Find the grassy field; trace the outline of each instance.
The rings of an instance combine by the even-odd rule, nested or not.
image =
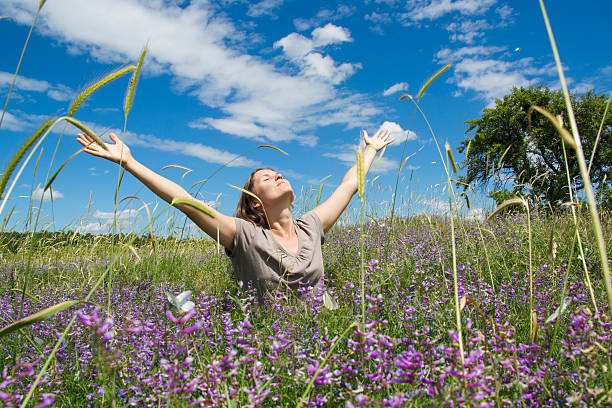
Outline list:
[[[33,397],[37,404],[53,403],[57,406],[297,406],[303,398],[303,406],[588,406],[612,404],[610,362],[612,327],[595,247],[587,231],[588,219],[582,219],[585,260],[595,296],[593,305],[576,247],[571,258],[573,230],[568,231],[569,214],[546,215],[532,212],[535,331],[530,335],[528,230],[524,214],[507,214],[479,227],[474,221],[456,221],[457,262],[464,359],[462,364],[454,317],[452,261],[449,220],[420,218],[370,221],[363,226],[365,276],[366,324],[360,325],[361,307],[358,226],[337,228],[329,232],[324,249],[327,290],[339,304],[337,311],[325,308],[320,294],[306,289],[292,298],[280,297],[259,305],[232,280],[230,263],[211,240],[157,240],[154,247],[149,238],[139,238],[119,257],[117,248],[126,248],[133,236],[116,237],[114,249],[110,237],[39,234],[27,269],[31,241],[24,235],[3,235],[0,317],[7,323],[63,301],[83,299],[104,273],[106,278],[88,301],[0,339],[2,375],[0,398],[6,406],[18,405],[71,319],[77,318],[60,344]],[[175,294],[191,289],[195,306],[188,314],[173,309],[165,292]],[[565,279],[567,283],[566,307],[559,319],[550,318],[560,305]],[[611,237],[610,217],[603,214],[605,237]],[[23,279],[29,275],[27,294],[22,298]],[[110,270],[113,276],[110,293],[108,287]]]
[[[124,107],[126,125],[146,48],[137,64],[121,68],[88,87],[71,103],[66,116],[45,122],[12,157],[0,180],[0,255],[0,404],[7,407],[160,406],[263,407],[415,407],[426,406],[513,407],[612,406],[612,289],[606,251],[612,239],[611,213],[598,213],[571,107],[567,108],[571,134],[552,115],[537,109],[557,128],[567,147],[576,153],[586,191],[553,212],[518,196],[486,220],[460,217],[451,174],[458,171],[448,143],[445,153],[430,130],[445,170],[450,213],[440,216],[390,217],[414,202],[394,203],[400,196],[397,181],[390,212],[383,204],[368,203],[366,182],[360,173],[358,215],[328,232],[324,246],[325,286],[316,290],[306,287],[295,293],[277,293],[259,303],[250,290],[233,280],[230,262],[212,239],[180,239],[183,230],[158,233],[169,222],[155,219],[138,235],[90,235],[43,232],[32,202],[28,220],[6,233],[12,211],[3,209],[23,171],[53,127],[64,120],[103,144],[93,132],[72,116],[92,93],[119,77],[132,72]],[[540,1],[566,101],[569,95],[544,8]],[[406,96],[426,121],[418,102],[426,87],[449,67],[445,67],[429,79],[415,97]],[[48,188],[69,159],[44,184]],[[121,200],[115,195],[115,209]]]

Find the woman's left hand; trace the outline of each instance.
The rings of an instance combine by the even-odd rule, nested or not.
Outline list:
[[[362,129],[362,133],[366,147],[371,147],[377,152],[384,147],[388,145],[394,141],[394,138],[389,139],[390,132],[387,130],[379,129],[373,137],[369,137],[366,131]]]

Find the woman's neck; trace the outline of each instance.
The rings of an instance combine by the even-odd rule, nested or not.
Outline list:
[[[276,210],[272,209],[267,213],[268,219],[270,226],[270,230],[279,235],[283,237],[290,237],[295,234],[295,227],[293,221],[293,217],[289,207],[284,207],[286,208]]]

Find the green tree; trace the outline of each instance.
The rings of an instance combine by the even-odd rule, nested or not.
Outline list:
[[[511,93],[495,101],[495,108],[485,108],[480,118],[466,121],[468,137],[457,147],[460,153],[467,153],[464,164],[467,174],[459,178],[462,182],[496,190],[508,189],[554,205],[567,201],[569,197],[561,138],[551,123],[535,110],[529,119],[529,108],[534,105],[540,106],[554,115],[565,115],[564,126],[569,129],[564,101],[562,93],[541,86],[526,88],[514,88]],[[571,94],[571,100],[588,166],[608,98],[590,91],[585,94]],[[591,164],[591,180],[600,191],[609,191],[612,186],[611,166],[612,162],[612,115],[609,111],[605,119],[597,149]],[[582,190],[583,183],[574,151],[566,146],[569,172],[574,188],[578,191]]]

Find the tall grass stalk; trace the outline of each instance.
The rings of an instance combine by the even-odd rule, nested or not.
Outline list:
[[[395,185],[393,195],[390,219],[391,226],[393,224],[395,204],[396,202],[397,191],[401,169],[404,163],[404,157],[408,138],[406,138],[404,142],[402,150],[402,154],[399,162],[401,163],[399,168],[397,172]],[[422,96],[427,88],[444,72],[449,68],[450,68],[451,64],[447,64],[439,70],[426,81],[421,87],[417,95],[417,101],[419,101]],[[416,113],[416,108],[415,108],[408,126],[408,129],[411,129]],[[407,95],[403,95],[400,100],[404,99]]]
[[[38,7],[31,25],[19,59],[7,96],[0,118],[0,129],[7,109],[11,94],[19,72],[21,62],[22,62],[28,43],[40,12],[46,0],[40,0]]]
[[[364,201],[363,199],[365,191],[365,174],[363,166],[363,152],[360,147],[356,152],[357,158],[356,162],[357,168],[358,194],[360,202],[360,257],[360,286],[362,325],[365,326],[366,315],[365,306],[365,266],[363,229],[364,215]]]
[[[604,281],[608,299],[608,305],[611,318],[612,316],[612,285],[609,267],[608,257],[597,207],[589,174],[586,164],[580,136],[572,106],[571,101],[560,58],[552,30],[544,4],[543,0],[539,0],[542,13],[551,45],[565,101],[574,141],[576,145],[576,155],[581,174],[583,179],[585,192],[587,196],[593,228],[597,242]]]
[[[123,166],[123,151],[127,126],[127,119],[132,106],[135,93],[143,63],[145,57],[147,52],[147,46],[145,46],[142,51],[138,62],[133,72],[129,82],[124,100],[124,104],[123,108],[124,112],[124,122],[122,134],[122,145],[118,167],[118,175],[116,188],[114,196],[112,234],[113,238],[111,246],[115,245],[117,219],[118,197],[120,186],[126,169]],[[112,270],[109,274],[108,285],[108,289],[107,312],[110,312],[111,293],[112,283]]]
[[[465,369],[465,365],[463,341],[461,315],[458,292],[457,263],[456,258],[457,258],[455,242],[453,213],[452,209],[454,200],[455,207],[457,206],[457,202],[452,185],[449,169],[434,132],[426,116],[415,99],[410,95],[403,95],[407,98],[411,100],[424,119],[429,129],[438,151],[445,171],[449,196],[451,232],[451,238],[453,265],[453,282],[454,302],[456,318],[456,324],[461,360],[463,369]]]
[[[591,299],[593,306],[595,311],[598,312],[597,304],[594,296],[594,292],[592,286],[586,263],[586,259],[583,248],[579,231],[578,225],[578,221],[576,213],[575,206],[571,204],[571,209],[574,225],[575,232],[582,261],[583,268]],[[569,194],[570,198],[570,203],[574,201],[572,186],[571,180],[569,175],[570,173],[566,153],[565,144],[562,139],[562,148],[563,152],[567,178]]]

